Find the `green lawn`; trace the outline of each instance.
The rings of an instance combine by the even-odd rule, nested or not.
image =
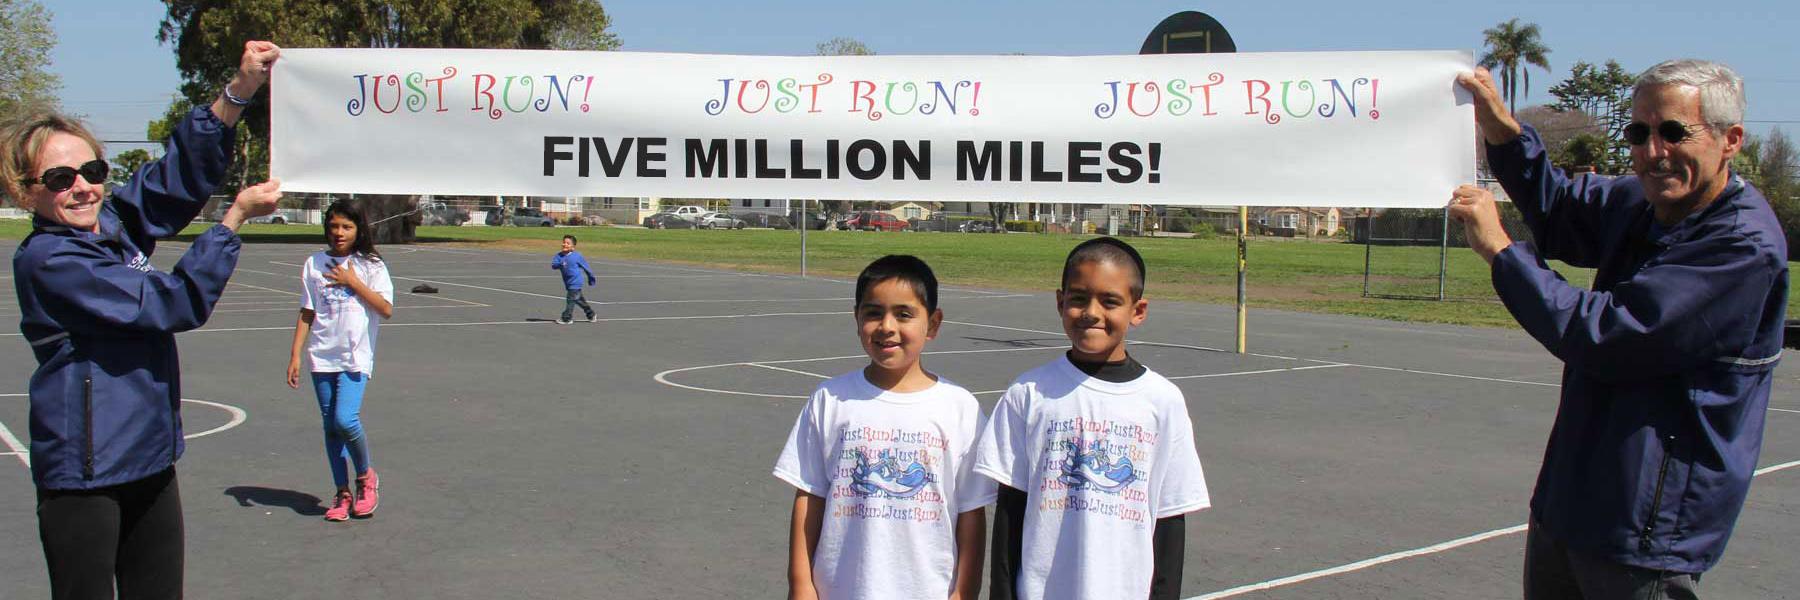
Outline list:
[[[1249,301],[1252,309],[1273,308],[1399,320],[1509,327],[1514,322],[1494,297],[1484,264],[1469,250],[1453,248],[1448,258],[1447,301],[1363,298],[1364,246],[1354,244],[1279,240],[1253,240],[1249,247]],[[886,253],[915,254],[930,263],[944,283],[1029,291],[1052,290],[1057,283],[1062,259],[1079,236],[1028,234],[811,232],[807,236],[809,274],[854,277],[866,263]],[[463,244],[552,254],[563,234],[577,235],[585,255],[762,272],[799,273],[799,232],[759,230],[731,231],[657,230],[605,227],[519,228],[505,227],[425,227],[418,229],[419,244]],[[1146,256],[1149,275],[1149,298],[1228,304],[1235,302],[1235,240],[1226,239],[1133,238],[1128,240]],[[1374,247],[1372,294],[1436,296],[1439,253],[1435,247]],[[307,225],[251,225],[243,231],[249,241],[319,244],[323,240],[319,227]],[[25,221],[0,221],[0,239],[20,239],[29,229]],[[1559,265],[1559,270],[1575,284],[1584,287],[1591,281],[1591,271]],[[1799,298],[1790,295],[1790,314],[1797,314]],[[196,224],[183,235],[197,234],[204,227]]]

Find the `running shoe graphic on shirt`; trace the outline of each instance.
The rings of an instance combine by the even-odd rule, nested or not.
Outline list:
[[[850,490],[857,496],[870,497],[911,498],[923,490],[933,479],[924,466],[915,459],[906,466],[901,468],[898,458],[890,451],[882,450],[877,458],[871,459],[861,447],[854,450],[856,463],[851,470]]]
[[[1084,452],[1077,441],[1064,440],[1064,458],[1060,465],[1061,473],[1057,480],[1073,489],[1092,489],[1105,492],[1117,493],[1138,479],[1133,463],[1130,459],[1122,454],[1114,461],[1109,460],[1108,453],[1104,445],[1096,444]]]

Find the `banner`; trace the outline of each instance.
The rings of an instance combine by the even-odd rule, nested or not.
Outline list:
[[[1456,185],[1474,181],[1475,142],[1471,100],[1453,79],[1473,65],[1465,51],[1273,53],[1073,57],[1011,56],[879,56],[795,57],[444,49],[286,49],[272,76],[272,172],[288,191],[411,194],[975,201],[1346,207],[1442,207]]]

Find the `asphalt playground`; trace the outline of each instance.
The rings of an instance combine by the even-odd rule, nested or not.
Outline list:
[[[383,505],[373,519],[331,524],[321,519],[331,490],[314,394],[283,384],[298,299],[300,263],[315,245],[247,245],[237,272],[207,327],[180,336],[188,451],[178,466],[187,530],[187,593],[189,598],[782,598],[792,489],[769,474],[804,397],[821,379],[865,364],[852,329],[850,281],[720,271],[589,257],[601,280],[590,292],[602,321],[558,326],[563,294],[548,256],[442,245],[385,246],[398,294],[395,317],[384,325],[363,417],[383,484]],[[1521,332],[1256,310],[1252,305],[1248,355],[1235,355],[1232,307],[1158,301],[1153,273],[1149,322],[1132,334],[1134,356],[1180,385],[1186,395],[1214,506],[1189,517],[1184,598],[1517,598],[1527,504],[1557,402],[1559,363]],[[1723,562],[1701,581],[1708,598],[1799,597],[1800,468],[1800,363],[1780,366],[1757,479]],[[941,292],[947,322],[925,358],[926,368],[972,389],[988,408],[1014,375],[1055,357],[1064,345],[1047,282],[1033,294],[952,287]],[[26,385],[35,362],[15,327],[0,338],[0,599],[48,596],[28,468]],[[154,261],[167,270],[183,247],[165,243]],[[17,300],[0,294],[0,322],[18,318]],[[425,282],[439,294],[406,293]]]

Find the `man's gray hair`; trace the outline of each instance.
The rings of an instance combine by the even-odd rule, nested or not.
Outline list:
[[[1638,77],[1633,90],[1634,99],[1647,87],[1669,85],[1694,87],[1698,90],[1702,118],[1716,131],[1722,132],[1734,125],[1741,125],[1746,105],[1742,80],[1730,67],[1716,62],[1693,59],[1676,59],[1663,62],[1647,69]]]

